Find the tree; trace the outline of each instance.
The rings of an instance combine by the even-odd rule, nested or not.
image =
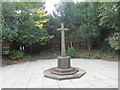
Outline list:
[[[118,14],[120,7],[119,2],[76,2],[78,3],[70,2],[62,2],[57,5],[56,4],[56,9],[57,13],[53,13],[56,18],[57,19],[61,22],[64,22],[67,27],[68,27],[70,32],[68,33],[68,37],[69,35],[76,36],[76,38],[78,38],[87,39],[89,43],[89,51],[91,47],[91,43],[90,45],[92,39],[97,39],[99,40],[101,33],[104,30],[111,30],[118,31],[120,26],[118,22]]]
[[[56,6],[57,15],[59,15],[58,18],[60,22],[64,22],[67,28],[68,26],[71,30],[72,28],[72,22],[74,19],[74,14],[73,16],[74,12],[73,13],[74,9],[75,3],[71,0],[71,2],[62,2],[54,6]]]
[[[110,45],[112,49],[113,48],[115,50],[119,50],[120,49],[119,45],[120,43],[120,39],[119,41],[120,37],[119,38],[120,32],[119,34],[120,29],[119,31],[120,26],[118,20],[119,22],[119,13],[118,15],[120,8],[120,4],[119,6],[120,2],[106,2],[102,3],[99,4],[101,4],[100,7],[100,15],[99,13],[100,20],[100,24],[101,26],[110,30],[113,30],[111,31],[115,33],[108,35],[110,36],[106,38],[106,39]]]
[[[91,45],[91,41],[93,38],[97,38],[100,34],[100,28],[98,22],[99,24],[99,17],[98,19],[99,12],[98,3],[94,3],[90,2],[92,3],[77,3],[74,12],[75,10],[74,14],[75,18],[74,27],[76,27],[76,36],[79,38],[87,39],[88,41],[89,49],[90,51]]]
[[[23,43],[32,44],[38,42],[40,42],[41,45],[44,45],[47,41],[47,39],[48,41],[50,37],[47,33],[47,32],[44,27],[45,23],[49,22],[48,21],[47,17],[44,11],[42,10],[36,10],[36,11],[31,13],[31,16],[28,17],[28,19],[24,18],[23,21],[20,22],[18,26],[18,36],[19,36],[17,40]]]
[[[118,23],[119,25],[118,21],[119,17],[118,19],[118,12],[120,8],[119,2],[103,2],[105,3],[100,3],[100,15],[99,13],[100,20],[100,24],[102,27],[106,27],[113,30],[119,30],[118,25],[119,27]]]
[[[59,4],[55,5],[56,9],[56,12],[53,13],[55,18],[60,22],[59,24],[59,26],[61,22],[62,22],[66,25],[64,26],[69,28],[68,32],[66,32],[66,37],[69,38],[68,41],[68,43],[70,43],[70,39],[73,38],[70,36],[73,36],[75,28],[73,27],[74,25],[73,26],[74,18],[74,10],[75,4],[72,0],[69,2],[60,2]],[[71,46],[72,48],[72,45],[68,45]]]
[[[3,9],[3,39],[9,41],[19,43],[19,45],[24,45],[22,46],[28,45],[32,45],[34,43],[38,42],[42,45],[46,44],[53,36],[48,35],[47,30],[45,28],[46,23],[49,21],[47,17],[46,12],[45,13],[43,3],[39,2],[40,3],[36,3],[28,2],[30,3],[24,2],[18,2],[14,3],[10,2],[12,3],[2,3],[4,4],[3,7],[4,11]],[[7,7],[11,7],[9,9],[9,11]]]
[[[113,34],[106,39],[114,50],[120,50],[120,33],[115,33]]]
[[[17,36],[17,26],[16,28],[17,24],[16,26],[17,22],[17,17],[14,11],[15,9],[15,5],[12,3],[4,3],[6,2],[2,3],[2,7],[3,5],[2,10],[2,29],[3,35],[2,33],[3,40],[11,41],[15,40],[15,39]]]

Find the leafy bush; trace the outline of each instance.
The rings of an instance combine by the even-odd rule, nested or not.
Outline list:
[[[73,48],[68,48],[67,50],[67,54],[71,57],[76,57],[76,50]]]
[[[106,54],[105,52],[103,56],[105,58],[109,58],[107,59],[112,58],[113,58],[117,56],[117,54],[116,54],[112,52],[113,53]]]
[[[3,48],[2,50],[2,54],[9,54],[10,51],[9,48]]]
[[[49,49],[51,50],[47,50],[50,52],[55,52],[55,49]]]
[[[113,48],[112,49],[108,42],[104,42],[101,46],[100,50],[104,53],[109,54],[113,53],[116,54],[117,54],[117,50],[116,52]]]
[[[45,50],[45,51],[40,52],[40,56],[45,56],[49,54],[49,51]]]
[[[109,43],[111,47],[115,50],[119,50],[120,48],[120,33],[114,33],[113,35],[106,39]]]
[[[96,59],[101,59],[101,55],[99,54],[95,54],[94,57]]]
[[[24,57],[25,61],[28,61],[32,59],[33,58],[29,55],[28,55]]]
[[[53,56],[57,57],[59,55],[56,53],[54,53]]]
[[[86,58],[85,54],[80,54],[79,57],[82,58]]]
[[[23,58],[24,54],[23,51],[17,50],[19,51],[15,50],[13,50],[9,52],[9,58],[13,60],[20,59],[18,58]]]

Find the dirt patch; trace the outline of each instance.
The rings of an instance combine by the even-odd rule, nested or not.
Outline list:
[[[5,56],[2,57],[2,66],[11,65],[12,64],[16,64],[28,61],[33,61],[38,60],[42,59],[40,60],[45,59],[54,59],[58,57],[56,56],[50,55],[46,56],[32,55],[31,56],[27,56],[21,59],[13,60],[12,60]]]
[[[60,52],[42,52],[42,53],[35,55],[25,55],[24,58],[19,59],[15,60],[11,60],[7,57],[9,56],[3,56],[2,59],[2,66],[11,65],[12,64],[16,64],[28,61],[32,61],[46,59],[56,59],[59,55],[60,57]],[[93,50],[95,51],[90,52],[92,51],[81,51],[80,53],[80,51],[76,53],[77,57],[74,58],[90,59],[94,59],[93,60],[95,59],[94,55],[97,51],[97,53],[100,54],[102,53],[98,51]],[[103,56],[102,54],[100,59],[99,57],[99,59],[110,61],[118,61],[119,59],[119,57],[109,58],[101,57]]]

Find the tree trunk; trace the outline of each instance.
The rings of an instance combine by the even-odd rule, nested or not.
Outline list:
[[[92,40],[88,39],[88,50],[91,50],[91,41]]]
[[[68,46],[69,48],[70,46],[70,36],[69,35],[70,35],[68,30]]]
[[[32,43],[31,46],[30,52],[32,55]]]
[[[71,48],[73,48],[73,44],[74,43],[70,42]]]

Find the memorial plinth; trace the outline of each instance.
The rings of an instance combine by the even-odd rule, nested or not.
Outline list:
[[[62,22],[61,24],[61,28],[56,29],[59,31],[61,31],[61,56],[60,56],[56,59],[58,59],[58,66],[53,68],[51,68],[47,70],[44,71],[44,76],[50,78],[59,80],[70,79],[79,78],[86,73],[85,72],[85,71],[79,68],[73,67],[71,67],[70,62],[70,57],[68,56],[66,56],[65,47],[64,31],[67,31],[68,29],[69,28],[64,28],[64,24]]]
[[[70,58],[71,57],[67,56],[64,57],[61,56],[57,58],[58,60],[58,68],[61,69],[66,69],[70,68]]]
[[[59,71],[57,71],[57,72],[57,73],[53,73],[51,73],[56,71],[55,69],[57,67],[54,68],[50,68],[52,69],[45,70],[44,75],[46,77],[58,80],[72,79],[73,79],[82,77],[85,73],[85,71],[80,69],[81,68],[73,68],[75,69],[79,70],[78,71],[74,73],[68,74],[63,74],[62,72],[62,75],[58,74],[56,74],[59,73]],[[72,72],[71,70],[69,73]],[[73,70],[73,72],[74,72],[74,71]]]

